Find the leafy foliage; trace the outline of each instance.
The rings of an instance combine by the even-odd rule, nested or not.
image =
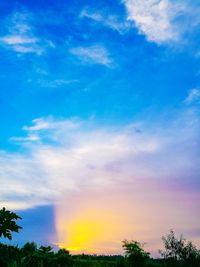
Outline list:
[[[130,241],[124,240],[123,243],[123,247],[125,251],[125,254],[128,260],[129,264],[129,266],[138,266],[136,267],[144,266],[145,263],[148,258],[149,260],[150,255],[149,253],[144,251],[143,246],[142,244],[136,241]]]
[[[0,211],[0,237],[4,236],[4,238],[8,238],[10,241],[12,238],[12,232],[19,232],[20,229],[22,229],[22,227],[16,224],[16,220],[20,219],[22,218],[15,213],[8,210],[7,210],[3,207]]]
[[[37,244],[33,242],[28,242],[22,247],[21,251],[22,250],[23,257],[24,256],[26,256],[34,254],[37,250]]]
[[[162,256],[170,262],[171,262],[171,265],[175,264],[174,265],[178,266],[178,264],[189,267],[190,266],[197,266],[198,263],[200,259],[200,251],[193,245],[191,241],[187,242],[185,238],[181,235],[178,239],[175,235],[173,230],[170,230],[170,232],[167,236],[163,236],[162,239],[164,243],[165,250],[161,250],[159,251]]]

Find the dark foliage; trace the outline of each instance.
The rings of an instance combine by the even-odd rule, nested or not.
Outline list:
[[[3,238],[8,238],[10,241],[12,238],[12,232],[19,232],[20,228],[21,229],[23,228],[16,224],[16,220],[20,219],[22,218],[15,213],[5,209],[6,208],[2,208],[0,211],[0,237],[3,236],[5,237]]]
[[[164,243],[165,250],[161,250],[159,251],[162,257],[164,257],[167,266],[172,266],[191,267],[199,267],[200,265],[200,250],[199,250],[193,245],[191,241],[187,242],[185,238],[181,235],[178,239],[175,235],[173,230],[170,230],[170,232],[167,236],[163,236],[162,239]]]
[[[125,255],[127,259],[127,265],[131,267],[142,267],[146,265],[148,258],[149,260],[150,255],[149,253],[144,251],[143,246],[143,245],[136,241],[130,241],[125,240],[124,242],[123,240],[123,247],[125,251]]]

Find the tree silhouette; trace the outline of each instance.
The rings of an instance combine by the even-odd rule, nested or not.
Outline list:
[[[140,242],[134,241],[133,240],[131,241],[124,240],[123,243],[123,247],[125,251],[125,255],[128,261],[129,266],[134,267],[134,266],[139,267],[145,266],[144,265],[147,259],[149,259],[149,253],[144,251],[143,246]]]
[[[174,231],[170,229],[170,233],[166,236],[163,236],[162,239],[164,243],[165,250],[159,250],[159,253],[169,262],[171,262],[171,265],[177,266],[178,263],[182,264],[182,266],[197,266],[197,261],[199,264],[200,256],[200,251],[193,245],[191,241],[187,242],[185,238],[184,238],[181,234],[179,238],[176,237]]]
[[[185,240],[182,235],[178,238],[175,235],[173,230],[171,229],[169,234],[167,235],[162,237],[162,239],[164,243],[165,250],[159,250],[159,252],[164,258],[169,259],[179,260],[182,258],[182,254],[185,242]]]
[[[69,252],[70,251],[68,251],[64,249],[59,249],[56,255],[56,259],[55,261],[58,267],[59,266],[63,266],[67,267],[68,266],[72,266],[72,261],[71,256]]]
[[[22,229],[22,227],[16,224],[16,220],[20,219],[22,218],[15,213],[8,210],[7,210],[3,207],[0,211],[0,237],[4,236],[4,238],[8,238],[10,241],[12,238],[12,232],[19,232],[20,229]]]
[[[24,256],[31,255],[37,252],[37,244],[33,242],[28,242],[21,248],[23,249],[21,249]]]

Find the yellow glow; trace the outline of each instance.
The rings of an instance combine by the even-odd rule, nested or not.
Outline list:
[[[99,235],[99,233],[102,233],[103,229],[103,227],[102,222],[100,222],[91,218],[80,218],[80,220],[70,225],[69,224],[69,229],[70,229],[72,233],[76,233],[71,239],[71,241],[79,246],[81,244],[88,243],[86,242],[91,242],[91,240],[96,239]]]
[[[60,200],[56,207],[55,219],[58,241],[57,239],[58,246],[69,250],[74,254],[80,253],[111,254],[123,253],[122,244],[122,240],[126,239],[131,240],[137,240],[143,243],[154,239],[152,238],[157,235],[159,239],[168,229],[162,221],[166,222],[167,216],[164,220],[162,216],[157,218],[157,214],[162,212],[162,206],[153,195],[149,195],[154,198],[148,202],[143,200],[147,195],[139,194],[136,187],[134,195],[132,192],[133,189],[129,190],[129,183],[127,186],[116,188],[97,189],[93,188],[78,192],[71,195]],[[163,225],[163,229],[162,227],[157,228],[157,223],[159,219],[160,221],[159,225]]]
[[[114,221],[114,216],[111,214],[109,214],[105,211],[95,210],[90,208],[86,208],[76,216],[74,217],[72,221],[67,223],[67,220],[59,220],[58,225],[60,235],[58,244],[60,248],[64,248],[69,250],[74,253],[78,253],[82,252],[89,253],[98,253],[102,242],[107,239],[116,228],[114,225],[111,230],[108,226],[109,224]],[[96,244],[98,240],[98,245]]]

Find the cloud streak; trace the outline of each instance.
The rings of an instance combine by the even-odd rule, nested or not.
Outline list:
[[[80,15],[81,18],[85,18],[89,19],[94,22],[99,23],[113,30],[119,32],[117,33],[123,34],[127,32],[130,28],[130,22],[125,20],[120,20],[117,16],[112,14],[108,14],[105,12],[101,12],[89,9],[90,8],[87,8],[83,9]]]
[[[103,65],[107,67],[110,67],[112,64],[112,60],[109,54],[109,53],[105,47],[101,45],[91,45],[93,46],[83,47],[79,47],[71,48],[70,51],[71,53],[80,59],[83,63],[92,64],[96,64]]]
[[[5,35],[0,37],[0,43],[7,48],[8,48],[16,52],[21,54],[25,54],[30,53],[40,55],[45,51],[47,47],[53,47],[53,45],[50,41],[46,40],[44,40],[36,36],[34,29],[31,24],[32,16],[30,13],[26,12],[14,12],[13,14],[9,16],[5,22],[5,24],[8,33]]]
[[[185,99],[185,103],[187,104],[200,103],[200,89],[194,88],[195,89],[191,89],[188,94],[187,98]]]

